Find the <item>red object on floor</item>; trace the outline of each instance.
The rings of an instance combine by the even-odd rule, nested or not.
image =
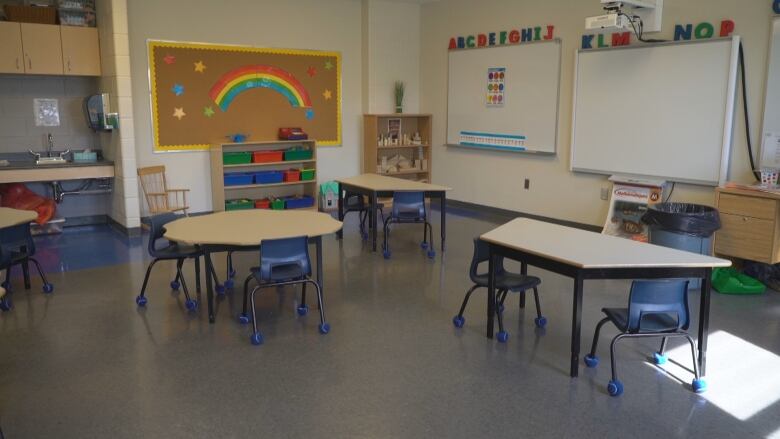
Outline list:
[[[39,213],[36,221],[39,225],[43,225],[53,218],[56,211],[56,206],[54,200],[43,197],[30,190],[24,185],[19,183],[0,184],[0,206],[23,210],[30,210]]]

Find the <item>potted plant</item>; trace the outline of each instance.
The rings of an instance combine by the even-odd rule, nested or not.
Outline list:
[[[403,81],[396,81],[394,85],[395,105],[395,113],[402,113],[403,107],[403,102],[405,87]]]

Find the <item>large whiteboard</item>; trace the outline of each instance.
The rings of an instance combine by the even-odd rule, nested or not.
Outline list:
[[[698,41],[635,46],[600,50],[581,50],[577,52],[571,158],[571,170],[606,174],[625,174],[713,186],[724,183],[727,177],[731,141],[737,71],[739,37]]]
[[[449,51],[447,145],[461,145],[461,132],[486,133],[501,136],[525,136],[522,152],[528,152],[552,154],[556,153],[561,53],[561,44],[558,39],[521,44]],[[492,68],[506,68],[504,99],[502,106],[487,106],[487,70]],[[497,146],[489,149],[510,149]]]
[[[780,168],[780,17],[775,17],[773,22],[769,53],[769,62],[767,74],[765,104],[761,143],[761,166]]]

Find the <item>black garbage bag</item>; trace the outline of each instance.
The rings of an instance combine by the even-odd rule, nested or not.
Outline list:
[[[699,237],[708,237],[721,227],[718,211],[714,207],[687,203],[660,203],[648,206],[648,210],[641,218],[642,222],[653,228],[658,228],[662,230]]]

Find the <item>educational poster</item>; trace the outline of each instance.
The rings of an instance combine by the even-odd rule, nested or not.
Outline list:
[[[155,151],[207,149],[211,144],[228,141],[229,135],[244,134],[249,141],[277,140],[279,127],[299,127],[320,145],[341,145],[341,66],[340,53],[304,50],[268,49],[251,47],[153,41],[148,41],[148,47],[154,139]]]
[[[780,133],[771,133],[769,132],[764,134],[764,137],[762,147],[761,161],[760,162],[762,167],[773,168],[780,169]]]
[[[647,226],[641,222],[641,218],[647,210],[648,206],[661,202],[663,189],[662,183],[657,186],[634,185],[625,183],[615,182],[613,188],[607,220],[602,233],[609,235],[622,237],[647,243],[649,238]]]
[[[486,103],[488,107],[503,107],[505,96],[505,84],[506,68],[494,68],[488,68],[487,81],[487,101]]]

